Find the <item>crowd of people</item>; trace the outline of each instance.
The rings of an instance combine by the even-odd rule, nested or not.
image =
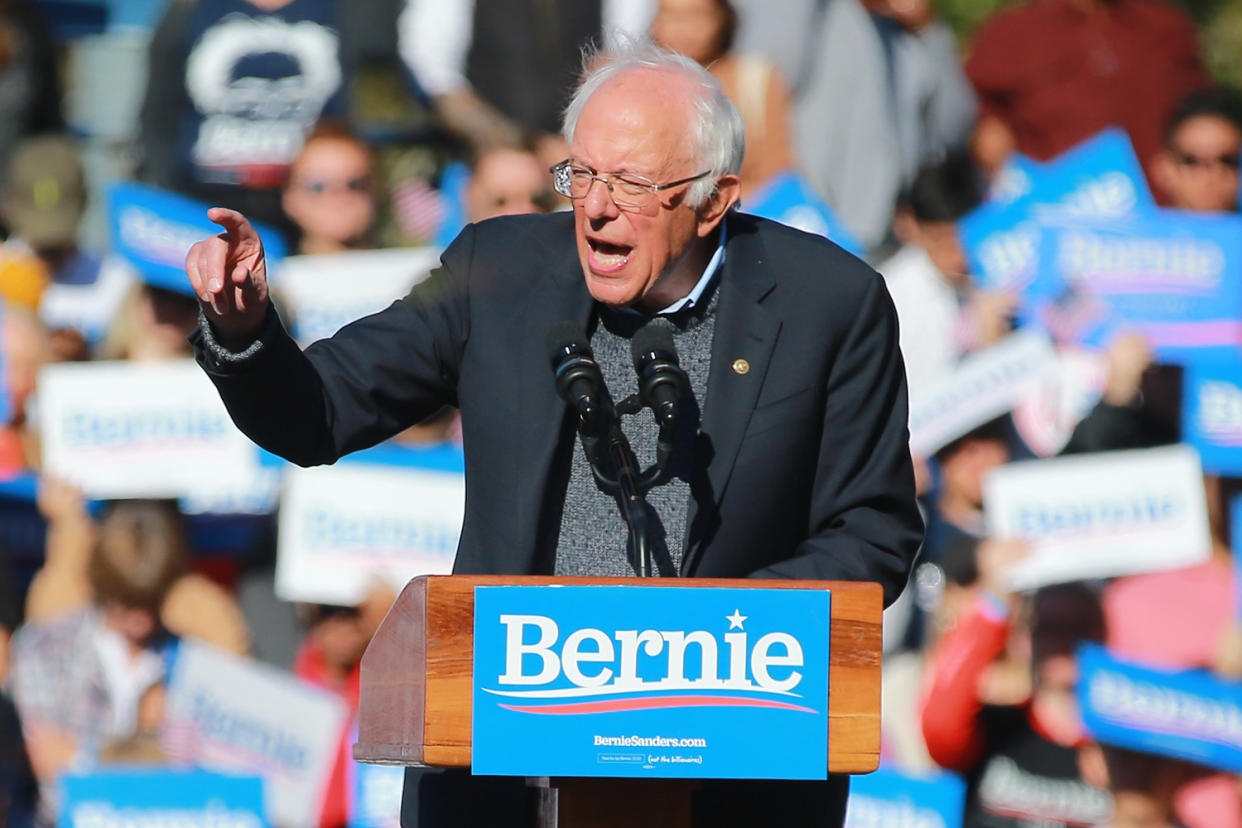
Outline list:
[[[563,210],[547,169],[569,155],[558,125],[587,44],[647,37],[706,66],[744,116],[746,141],[741,208],[760,203],[777,175],[803,179],[862,246],[864,257],[884,278],[897,310],[912,396],[1018,329],[1020,296],[979,280],[958,225],[985,201],[1013,153],[1047,162],[1110,126],[1125,130],[1158,205],[1212,215],[1238,212],[1242,98],[1208,78],[1187,13],[1159,0],[1027,0],[996,15],[959,43],[930,0],[640,0],[630,2],[413,0],[365,10],[330,0],[167,0],[147,23],[148,63],[116,95],[141,100],[124,143],[125,177],[239,211],[283,234],[299,257],[444,243],[464,224],[507,214]],[[62,362],[188,360],[199,308],[189,283],[173,284],[109,250],[86,246],[89,205],[103,203],[108,183],[89,162],[103,139],[66,117],[69,88],[59,60],[81,42],[50,5],[0,1],[0,306],[0,499],[0,521],[35,510],[36,556],[22,556],[17,518],[0,539],[0,819],[10,826],[54,822],[57,775],[133,754],[136,742],[164,760],[162,695],[179,639],[193,638],[277,665],[357,706],[360,656],[395,594],[380,589],[355,606],[279,603],[271,592],[274,519],[228,554],[196,548],[176,501],[94,501],[68,481],[41,474],[37,410],[40,368]],[[1242,780],[1214,769],[1092,741],[1074,699],[1077,646],[1092,641],[1135,661],[1242,677],[1242,621],[1228,512],[1242,480],[1205,476],[1212,556],[1194,567],[1015,591],[1011,572],[1030,552],[1021,541],[989,535],[984,493],[988,473],[1015,460],[1179,443],[1180,386],[1143,336],[1125,331],[1091,354],[1090,404],[1051,441],[1008,412],[914,459],[927,535],[908,588],[886,617],[884,759],[910,774],[947,768],[967,779],[967,826],[1242,827]],[[347,754],[342,752],[319,809],[324,828],[348,823]],[[374,115],[378,65],[401,79],[394,108],[424,113],[399,126]],[[459,440],[448,411],[404,441]]]

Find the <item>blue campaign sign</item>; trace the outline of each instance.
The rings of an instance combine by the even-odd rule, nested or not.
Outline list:
[[[1100,742],[1189,761],[1235,773],[1242,772],[1242,683],[1222,680],[1202,671],[1171,672],[1150,668],[1117,659],[1099,645],[1084,645],[1078,651],[1079,677],[1077,695],[1086,729]]]
[[[143,826],[172,825],[191,828],[262,828],[268,824],[263,805],[263,783],[259,777],[232,776],[198,770],[180,771],[135,768],[100,771],[85,775],[68,775],[61,778],[62,802],[57,823],[59,828]]]
[[[828,591],[624,586],[476,587],[472,769],[477,774],[620,777],[825,779],[827,771],[827,721],[830,596]]]
[[[955,774],[941,773],[925,776],[912,776],[891,768],[881,767],[875,773],[852,776],[844,828],[888,828],[892,826],[917,826],[921,828],[956,828],[962,824],[965,796],[965,782]]]
[[[1009,204],[1030,193],[1040,172],[1040,163],[1017,152],[1011,154],[995,173],[988,191],[988,199],[990,203],[1002,205]]]
[[[743,205],[744,210],[755,215],[777,221],[804,231],[826,237],[857,257],[862,255],[863,247],[854,234],[845,227],[827,204],[801,175],[791,171],[773,175],[758,194],[753,197],[753,202]]]
[[[1182,401],[1182,439],[1198,450],[1205,473],[1242,477],[1242,356],[1217,360],[1202,360],[1193,362],[1185,368]]]
[[[1051,161],[1040,165],[1027,159],[1013,162],[1016,170],[1030,182],[1025,194],[1015,197],[1004,196],[984,204],[962,219],[958,229],[972,268],[984,288],[1023,291],[1036,274],[1040,221],[1049,209],[1059,214],[1117,219],[1137,215],[1155,207],[1128,136],[1120,129],[1106,129]]]
[[[1076,221],[1050,224],[1041,229],[1037,276],[1023,296],[1024,315],[1048,329],[1057,340],[1102,346],[1121,328],[1136,330],[1148,339],[1160,360],[1178,362],[1235,354],[1242,339],[1242,217],[1160,210],[1124,221]]]
[[[146,283],[193,296],[184,268],[186,253],[195,242],[222,231],[221,227],[209,221],[206,214],[210,205],[173,193],[133,183],[123,182],[112,186],[108,191],[110,240],[113,249],[132,264]],[[269,264],[274,264],[286,255],[286,246],[279,232],[256,223]]]

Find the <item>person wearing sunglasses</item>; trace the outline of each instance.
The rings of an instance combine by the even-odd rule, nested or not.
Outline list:
[[[1242,152],[1242,99],[1237,92],[1226,87],[1214,87],[1195,92],[1181,101],[1170,117],[1164,133],[1164,145],[1153,164],[1154,184],[1170,206],[1193,211],[1237,212],[1239,208],[1239,165]]]
[[[451,402],[461,408],[467,507],[453,570],[460,573],[632,576],[625,521],[615,496],[596,479],[553,381],[547,336],[566,320],[582,328],[615,401],[638,391],[630,341],[648,323],[666,328],[688,380],[663,474],[648,487],[652,572],[662,577],[835,579],[878,582],[889,604],[901,593],[922,535],[907,435],[908,404],[895,312],[881,276],[828,240],[736,211],[744,144],[742,118],[714,77],[696,62],[644,42],[595,59],[567,108],[563,130],[570,155],[552,167],[552,183],[573,209],[546,215],[505,216],[469,225],[446,250],[437,269],[404,299],[300,351],[268,304],[262,243],[242,215],[215,209],[207,215],[226,230],[191,247],[186,268],[204,313],[194,339],[199,359],[241,430],[265,448],[303,465],[323,464],[389,436]],[[707,781],[694,799],[694,825],[841,825],[849,783],[836,776],[821,781]],[[408,770],[403,826],[523,826],[531,796],[521,780]],[[655,463],[658,426],[649,414],[629,415],[618,405],[639,469]]]
[[[374,157],[371,148],[343,127],[331,122],[321,122],[309,135],[302,149],[291,165],[289,177],[282,194],[282,209],[299,231],[297,249],[300,254],[336,253],[371,247],[370,233],[376,216],[376,204],[374,190]]]

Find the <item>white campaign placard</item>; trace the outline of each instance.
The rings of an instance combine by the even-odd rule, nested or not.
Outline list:
[[[285,259],[273,273],[273,287],[292,315],[294,336],[304,346],[331,335],[350,322],[383,309],[406,294],[438,264],[440,248],[422,247],[292,257]]]
[[[399,591],[410,578],[422,574],[446,574],[451,571],[464,515],[464,477],[459,473],[378,464],[348,463],[330,467],[289,470],[286,475],[279,525],[275,591],[282,600],[347,605],[359,603],[376,578],[389,582]]]
[[[258,472],[257,455],[251,442],[235,428],[211,381],[191,359],[152,363],[110,362],[53,364],[41,370],[38,385],[38,413],[45,471],[79,485],[87,496],[99,498],[148,497],[176,497],[204,491],[205,485],[246,489]]]
[[[1036,330],[1012,334],[996,344],[972,354],[961,361],[956,369],[926,384],[926,393],[910,399],[910,447],[914,456],[925,457],[975,428],[1008,412],[1056,366],[1056,351],[1047,335]]]
[[[1031,544],[1032,552],[1013,572],[1013,587],[1023,589],[1072,580],[1112,576],[1188,566],[1207,560],[1211,547],[1200,460],[1192,447],[1181,445],[1151,449],[1103,453],[1009,464],[994,469],[985,480],[984,495],[990,533],[997,537],[1022,539]]]
[[[207,769],[239,771],[263,776],[267,812],[274,825],[307,826],[317,825],[323,797],[350,714],[344,702],[333,694],[300,681],[287,672],[186,639],[180,645],[167,695],[166,729],[171,750]]]

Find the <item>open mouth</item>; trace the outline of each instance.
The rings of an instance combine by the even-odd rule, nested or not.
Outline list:
[[[616,244],[588,238],[587,240],[590,251],[590,257],[594,266],[598,269],[604,271],[610,271],[619,269],[625,265],[633,248],[629,246]]]

